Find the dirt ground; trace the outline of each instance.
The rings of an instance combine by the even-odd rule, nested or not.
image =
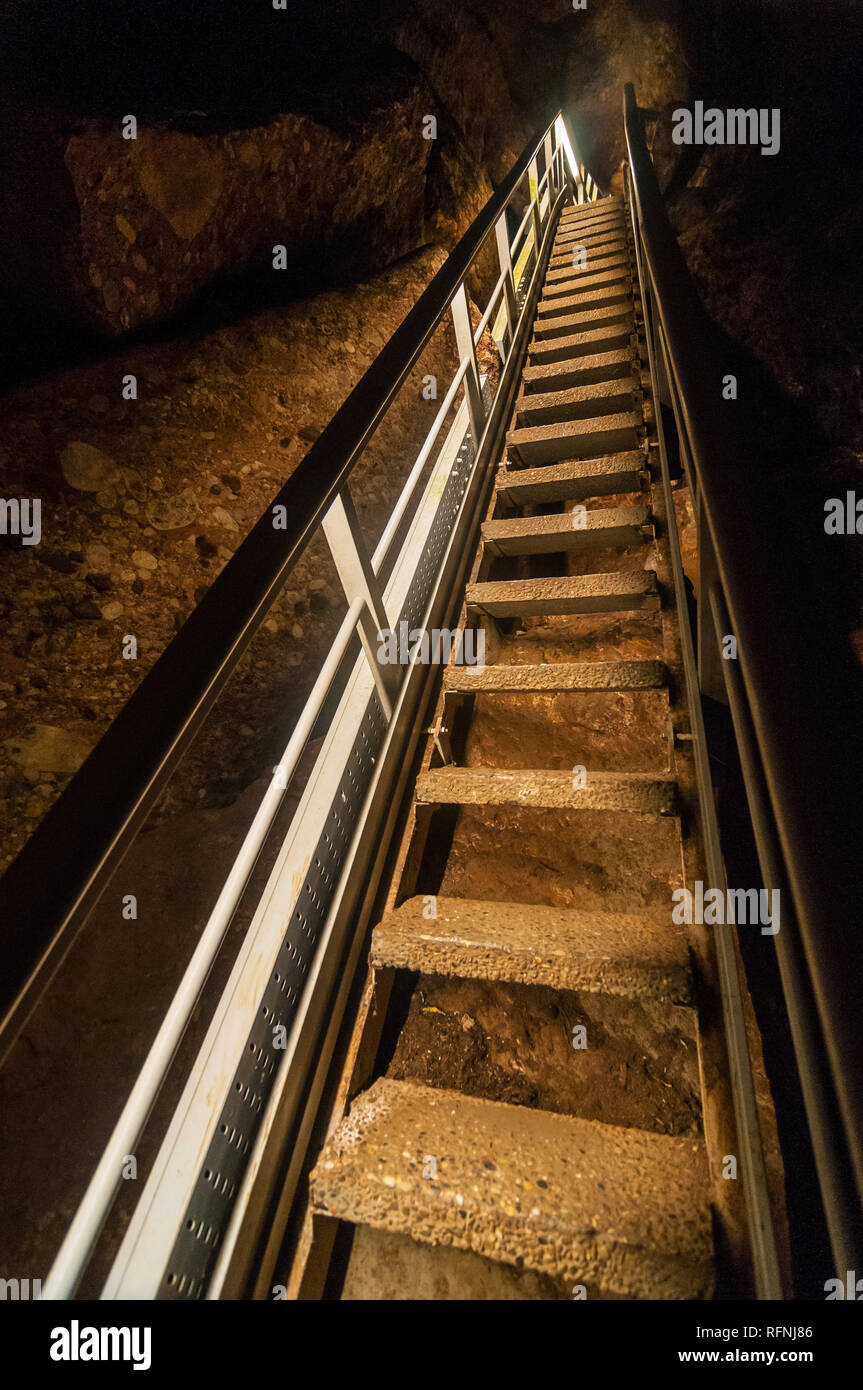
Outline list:
[[[416,982],[406,1023],[386,1074],[392,1079],[413,1080],[479,1097],[667,1134],[699,1133],[700,1107],[694,1016],[689,1009],[653,1005],[610,996],[519,985],[422,975]],[[586,1047],[573,1048],[573,1027],[584,1026]]]

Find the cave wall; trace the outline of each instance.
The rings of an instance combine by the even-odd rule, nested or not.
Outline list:
[[[34,309],[114,338],[173,315],[220,276],[254,271],[271,283],[272,247],[285,245],[291,274],[284,279],[285,295],[369,274],[426,242],[454,245],[534,132],[564,103],[577,114],[578,135],[602,182],[609,180],[621,156],[620,85],[630,75],[651,103],[687,94],[684,50],[672,24],[679,5],[610,0],[575,13],[565,0],[532,0],[490,8],[477,0],[316,4],[310,15],[261,7],[247,14],[220,0],[123,7],[101,0],[47,0],[36,9],[20,0],[0,4],[0,54],[7,77],[0,88],[0,151],[7,193],[0,208],[0,290],[27,317]],[[423,139],[422,118],[431,113],[439,123],[436,140]],[[123,116],[137,117],[137,139],[123,139]]]
[[[139,679],[397,324],[526,142],[561,103],[571,115],[583,153],[606,185],[615,182],[623,152],[621,86],[634,79],[640,103],[656,113],[649,132],[681,243],[710,314],[825,436],[824,475],[853,487],[863,466],[861,387],[859,136],[842,94],[859,90],[861,19],[847,0],[825,0],[818,20],[779,0],[707,0],[697,11],[677,0],[605,0],[576,13],[560,0],[530,0],[489,9],[474,0],[324,4],[302,18],[257,9],[255,21],[216,0],[207,8],[157,0],[142,13],[84,0],[39,6],[0,0],[6,77],[0,85],[0,126],[6,191],[0,207],[0,295],[8,297],[7,344],[16,364],[27,358],[27,330],[37,335],[31,382],[6,397],[0,427],[0,490],[46,498],[46,537],[37,551],[4,555],[0,583],[6,640],[0,662],[0,717],[17,849],[131,689],[129,669],[116,657],[118,624],[140,634]],[[670,140],[670,114],[679,102],[699,96],[712,103],[781,105],[784,146],[775,160],[748,149],[714,148],[687,162]],[[285,620],[295,656],[311,671],[337,588],[311,589],[314,565],[291,583]],[[55,332],[60,313],[98,335],[96,361],[75,366],[75,342]],[[393,489],[357,475],[358,502],[382,516]],[[292,270],[279,281],[266,254],[276,240],[288,246]],[[123,403],[118,385],[127,370],[140,376],[141,401]],[[122,142],[119,121],[132,107],[140,113],[139,140]],[[61,370],[45,371],[44,339],[59,350]],[[438,139],[421,138],[425,114],[438,116]],[[271,755],[260,747],[245,763],[247,777]],[[378,458],[372,473],[385,477],[398,452]],[[400,453],[422,437],[416,420]],[[432,244],[420,261],[400,259]]]

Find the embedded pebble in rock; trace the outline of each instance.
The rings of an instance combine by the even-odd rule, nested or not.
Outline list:
[[[112,559],[111,552],[107,546],[101,543],[94,543],[87,546],[85,553],[86,557],[86,562],[90,570],[97,572],[105,572],[110,570]]]
[[[144,502],[148,495],[148,486],[138,471],[133,468],[122,468],[121,477],[124,484],[131,497],[139,502]]]
[[[63,450],[60,457],[61,467],[64,479],[73,488],[78,491],[98,493],[116,481],[118,474],[117,466],[113,459],[99,449],[83,441],[72,441]]]
[[[104,606],[101,611],[101,615],[104,620],[111,621],[119,617],[123,614],[124,610],[123,604],[118,601],[114,601]]]
[[[217,507],[213,509],[212,515],[215,523],[225,529],[233,531],[239,530],[238,525],[232,516],[223,507]]]
[[[181,529],[192,524],[196,516],[196,509],[194,493],[189,489],[178,495],[165,494],[149,500],[145,510],[147,519],[155,529],[165,531]]]
[[[158,559],[150,552],[142,550],[135,550],[132,555],[132,561],[139,570],[151,571],[157,569],[158,565]]]
[[[134,244],[137,238],[137,234],[134,228],[122,214],[115,215],[115,225],[120,232],[130,244]]]
[[[11,759],[18,765],[26,779],[33,782],[38,781],[42,774],[49,772],[66,775],[75,772],[90,751],[91,742],[81,736],[54,726],[37,724],[25,733],[5,740],[4,745]]]

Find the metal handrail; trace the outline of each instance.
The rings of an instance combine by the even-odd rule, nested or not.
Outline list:
[[[732,682],[736,733],[748,769],[747,788],[765,875],[782,877],[794,910],[782,915],[783,987],[837,1270],[860,1269],[863,1252],[863,1070],[859,1032],[863,1008],[863,857],[860,852],[859,811],[863,769],[863,678],[844,633],[818,603],[816,577],[808,568],[804,547],[780,529],[781,510],[771,481],[761,472],[754,445],[760,426],[752,403],[723,401],[721,387],[730,366],[699,300],[671,227],[644,137],[643,121],[631,83],[625,89],[624,116],[633,200],[645,282],[657,319],[657,330],[704,540],[718,579],[701,597],[700,618],[714,639],[721,639],[711,614],[724,617],[737,641],[740,682]]]
[[[117,1187],[118,1156],[134,1147],[219,946],[307,739],[344,659],[355,632],[359,631],[384,714],[394,728],[412,673],[392,683],[376,663],[367,637],[385,621],[384,586],[389,577],[394,549],[437,439],[461,388],[477,455],[485,448],[490,428],[498,430],[503,382],[511,382],[527,322],[520,312],[516,336],[511,331],[501,384],[487,417],[482,403],[475,347],[502,292],[515,303],[512,263],[505,253],[506,210],[527,169],[535,172],[537,155],[544,141],[550,194],[544,221],[543,245],[534,247],[531,284],[539,278],[541,249],[546,256],[551,223],[565,195],[560,147],[550,138],[553,122],[539,142],[527,150],[500,192],[489,203],[416,306],[427,302],[427,312],[417,318],[415,309],[395,335],[404,343],[395,384],[376,397],[361,388],[372,378],[383,388],[378,364],[391,358],[392,339],[319,440],[322,444],[357,397],[371,409],[375,421],[342,420],[342,436],[360,440],[350,460],[333,460],[306,515],[296,520],[292,553],[286,561],[280,584],[318,524],[323,527],[350,605],[332,648],[276,772],[284,774],[265,795],[141,1071],[61,1247],[45,1288],[44,1297],[68,1297],[86,1260]],[[460,361],[373,555],[366,558],[346,483],[354,462],[448,308],[452,311]],[[494,227],[503,268],[479,328],[472,331],[465,287],[466,275]],[[297,472],[271,506],[298,506],[289,500]],[[273,532],[269,510],[251,534]],[[103,882],[120,858],[98,866]],[[219,667],[219,687],[228,677],[230,666]],[[573,188],[576,170],[570,168],[567,183]],[[427,295],[437,286],[433,310]],[[274,584],[267,595],[270,603],[279,589]],[[31,996],[36,990],[37,976],[30,978]],[[412,344],[404,333],[413,322]],[[82,902],[74,910],[87,915]],[[259,622],[265,607],[254,614]]]
[[[4,875],[2,885],[4,906],[0,932],[0,1060],[7,1053],[212,707],[297,562],[346,484],[362,453],[428,343],[528,170],[532,168],[562,117],[559,113],[539,139],[531,142],[411,310],[147,675]],[[272,510],[284,507],[285,526],[277,530],[272,523]],[[570,165],[569,177],[576,182],[577,167]]]

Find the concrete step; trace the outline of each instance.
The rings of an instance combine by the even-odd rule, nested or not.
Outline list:
[[[602,199],[592,204],[583,204],[573,208],[564,208],[561,214],[559,225],[564,226],[582,225],[610,215],[619,216],[626,216],[626,210],[622,199]]]
[[[551,260],[564,258],[571,261],[575,248],[583,247],[590,256],[601,254],[601,247],[628,247],[629,243],[625,227],[612,225],[607,225],[594,232],[568,232],[560,234],[552,244]]]
[[[630,376],[634,371],[635,360],[631,343],[624,346],[577,356],[568,361],[551,362],[536,366],[526,366],[522,373],[522,390],[524,394],[552,392],[607,382]]]
[[[604,255],[619,254],[630,251],[630,244],[624,228],[613,225],[605,225],[592,234],[578,233],[567,234],[556,239],[552,246],[550,258],[551,264],[562,262],[566,265],[571,265],[576,251],[589,262]]]
[[[554,255],[550,258],[546,273],[546,283],[554,282],[555,277],[568,273],[576,275],[590,273],[621,264],[630,263],[628,250],[624,243],[607,243],[600,247],[586,248],[577,242],[572,251]]]
[[[530,365],[540,365],[567,360],[572,358],[600,354],[629,343],[634,331],[626,322],[605,325],[546,342],[541,340],[531,342],[528,350]]]
[[[458,694],[602,692],[622,692],[661,688],[666,684],[667,674],[664,663],[658,660],[635,660],[573,663],[556,662],[537,665],[497,664],[480,667],[449,665],[444,671],[444,690]]]
[[[587,772],[585,786],[578,785],[573,772],[542,769],[515,769],[484,767],[459,767],[448,765],[419,774],[415,789],[417,803],[435,805],[505,805],[537,808],[619,812],[647,815],[672,815],[675,809],[676,789],[674,780],[649,774]]]
[[[634,331],[634,314],[632,304],[624,302],[618,304],[604,305],[554,318],[539,317],[535,320],[532,343],[547,342],[557,338],[570,336],[594,327],[603,327],[609,324],[626,324],[630,331]]]
[[[555,235],[554,246],[589,236],[594,237],[609,233],[628,234],[629,229],[627,219],[617,213],[611,213],[602,216],[575,223],[561,223]]]
[[[637,448],[643,423],[641,413],[634,410],[630,412],[565,421],[558,424],[517,428],[507,434],[506,441],[509,457],[527,466],[531,466],[579,457],[583,458]]]
[[[543,392],[539,391],[520,396],[516,403],[515,412],[518,427],[524,427],[558,423],[568,420],[635,410],[641,399],[641,387],[639,379],[632,375],[611,381],[559,391]]]
[[[597,235],[602,229],[609,225],[629,231],[629,219],[621,209],[611,209],[583,219],[562,219],[559,223],[555,233],[555,241],[572,237]]]
[[[468,979],[504,981],[576,991],[583,990],[690,1006],[693,998],[686,933],[672,926],[669,913],[645,915],[568,910],[544,905],[481,901],[435,897],[435,918],[428,919],[428,899],[416,896],[385,916],[372,935],[370,964]]]
[[[314,1211],[355,1224],[405,1234],[415,1241],[470,1251],[488,1259],[632,1299],[707,1299],[714,1288],[708,1170],[702,1144],[690,1138],[648,1133],[381,1078],[357,1098],[324,1147],[309,1180]]]
[[[555,269],[560,265],[573,264],[573,258],[583,250],[589,260],[597,256],[618,253],[628,248],[628,241],[623,230],[611,229],[593,236],[580,236],[576,234],[563,240],[559,240],[553,245],[549,264]]]
[[[466,605],[494,617],[547,616],[646,609],[655,610],[660,607],[660,597],[655,575],[651,569],[589,575],[489,582],[469,584],[466,590]]]
[[[632,308],[633,300],[630,285],[621,285],[562,297],[548,301],[540,301],[537,308],[537,322],[551,320],[559,316],[564,316],[607,305],[626,305]]]
[[[571,296],[576,293],[582,293],[592,290],[612,287],[627,286],[631,293],[633,282],[632,271],[630,265],[624,264],[605,271],[577,275],[573,274],[570,278],[545,284],[542,293],[541,304],[548,304],[556,298]]]
[[[512,505],[566,501],[578,501],[591,497],[638,491],[644,487],[646,480],[644,455],[636,450],[587,460],[573,460],[534,469],[499,468],[496,485],[499,495]]]
[[[510,555],[569,552],[581,552],[592,549],[624,548],[639,543],[652,534],[649,509],[644,506],[627,507],[601,507],[585,512],[491,520],[482,525],[482,542],[493,555]]]
[[[579,288],[577,282],[581,277],[629,267],[630,263],[628,251],[622,251],[603,256],[589,258],[586,264],[580,268],[569,266],[547,270],[545,285],[547,287],[565,282],[576,281],[572,288]]]

